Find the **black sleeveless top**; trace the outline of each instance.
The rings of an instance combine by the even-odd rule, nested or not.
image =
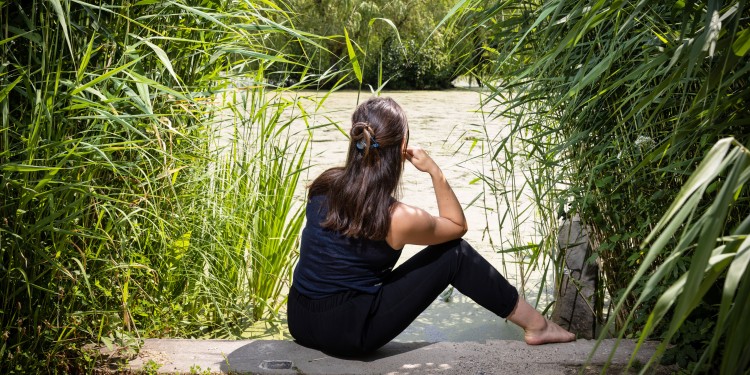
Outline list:
[[[319,195],[310,198],[307,204],[306,213],[307,222],[301,236],[300,257],[294,272],[293,285],[298,292],[310,298],[316,299],[347,291],[355,291],[371,294],[377,293],[383,280],[396,264],[401,252],[390,247],[385,240],[377,241],[347,237],[337,232],[322,228],[320,224],[325,220],[327,211],[324,203],[327,197]]]

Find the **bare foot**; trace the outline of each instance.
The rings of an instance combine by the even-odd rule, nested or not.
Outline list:
[[[549,343],[558,343],[574,341],[576,336],[553,322],[546,319],[536,310],[520,297],[514,309],[508,317],[509,320],[523,328],[525,333],[525,342],[530,345],[537,345]]]
[[[525,342],[530,345],[538,345],[550,343],[560,343],[573,341],[576,339],[575,334],[569,332],[553,322],[545,319],[545,324],[543,328],[535,330],[531,329],[525,329],[525,335],[524,333]]]

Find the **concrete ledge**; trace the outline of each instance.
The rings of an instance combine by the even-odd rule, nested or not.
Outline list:
[[[242,373],[265,374],[431,374],[435,373],[456,374],[575,374],[581,369],[595,344],[594,340],[580,340],[570,343],[535,346],[530,346],[520,341],[491,340],[484,343],[472,342],[406,343],[392,342],[370,356],[358,358],[337,358],[299,345],[291,341],[263,340],[199,340],[177,339],[148,339],[135,359],[131,360],[126,369],[135,372],[147,370],[162,373]],[[635,347],[633,340],[623,340],[614,354],[610,373],[621,373]],[[615,340],[605,340],[598,349],[586,373],[598,373],[614,348]],[[641,364],[646,363],[655,350],[655,343],[649,343],[641,349],[636,358]]]

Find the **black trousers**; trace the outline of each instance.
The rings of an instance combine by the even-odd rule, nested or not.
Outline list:
[[[480,305],[501,317],[507,317],[513,310],[518,299],[517,290],[473,248],[465,240],[456,240],[437,245],[429,246],[392,271],[377,294],[366,294],[355,292],[347,292],[320,299],[310,299],[291,288],[287,307],[289,331],[298,343],[335,355],[356,356],[376,350],[393,339],[412,323],[439,295],[450,284]]]

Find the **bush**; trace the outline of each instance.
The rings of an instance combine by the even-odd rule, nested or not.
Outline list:
[[[421,46],[415,40],[409,40],[402,46],[394,39],[389,39],[383,49],[382,68],[384,77],[390,79],[387,88],[392,89],[443,89],[452,87],[452,82],[456,68],[452,62],[451,55],[441,46],[440,38],[436,37],[431,43]],[[370,77],[370,81],[375,83],[374,77]],[[374,66],[371,71],[377,71]]]
[[[509,169],[531,174],[537,200],[548,228],[554,228],[560,201],[589,224],[596,254],[593,260],[601,263],[607,291],[622,307],[610,318],[632,335],[640,331],[656,318],[652,313],[658,301],[680,277],[690,271],[692,287],[703,278],[703,262],[715,247],[705,241],[729,242],[733,232],[750,215],[750,191],[739,184],[727,206],[726,215],[719,218],[720,227],[699,244],[691,236],[671,232],[659,246],[658,256],[645,262],[654,245],[646,242],[700,163],[720,143],[726,147],[725,137],[734,137],[734,149],[724,162],[743,167],[737,153],[750,143],[750,109],[746,104],[750,78],[748,13],[745,2],[733,1],[720,6],[712,2],[686,3],[660,2],[647,5],[633,1],[594,4],[571,1],[549,1],[521,4],[505,0],[486,10],[477,2],[463,8],[467,26],[464,38],[482,26],[499,50],[493,69],[498,86],[491,86],[492,93],[487,103],[496,103],[494,114],[510,119],[511,129],[491,152],[529,160],[530,168],[515,167],[497,158],[498,170]],[[696,218],[714,204],[728,175],[720,174],[705,190],[707,198],[690,207]],[[703,305],[689,318],[701,322],[718,314],[718,306],[699,301],[694,303]],[[666,324],[656,327],[655,335],[669,341],[672,333]],[[709,360],[713,349],[705,346],[704,337],[697,343],[682,342],[677,345],[698,345]],[[695,324],[686,324],[679,340],[694,340],[697,336],[688,332]],[[679,328],[686,306],[682,304],[678,315],[668,325]],[[686,221],[675,225],[677,229],[698,227],[697,222]],[[714,280],[720,286],[728,273],[725,268]],[[673,257],[667,249],[685,249],[681,257]],[[664,269],[671,270],[658,279],[646,277]],[[715,339],[731,331],[712,331]],[[546,241],[548,253],[553,253],[552,241]]]
[[[302,215],[291,199],[305,146],[289,142],[280,115],[291,103],[263,87],[263,68],[285,60],[263,45],[267,34],[288,32],[270,20],[273,16],[232,2],[230,10],[210,1],[211,8],[191,7],[181,2],[93,3],[64,1],[1,2],[3,44],[0,68],[0,172],[0,341],[0,373],[74,372],[94,363],[81,348],[90,343],[128,349],[136,348],[141,337],[167,336],[196,337],[206,335],[236,338],[255,319],[274,317],[283,301],[280,290],[288,278]],[[253,83],[242,91],[233,88],[242,79]]]

